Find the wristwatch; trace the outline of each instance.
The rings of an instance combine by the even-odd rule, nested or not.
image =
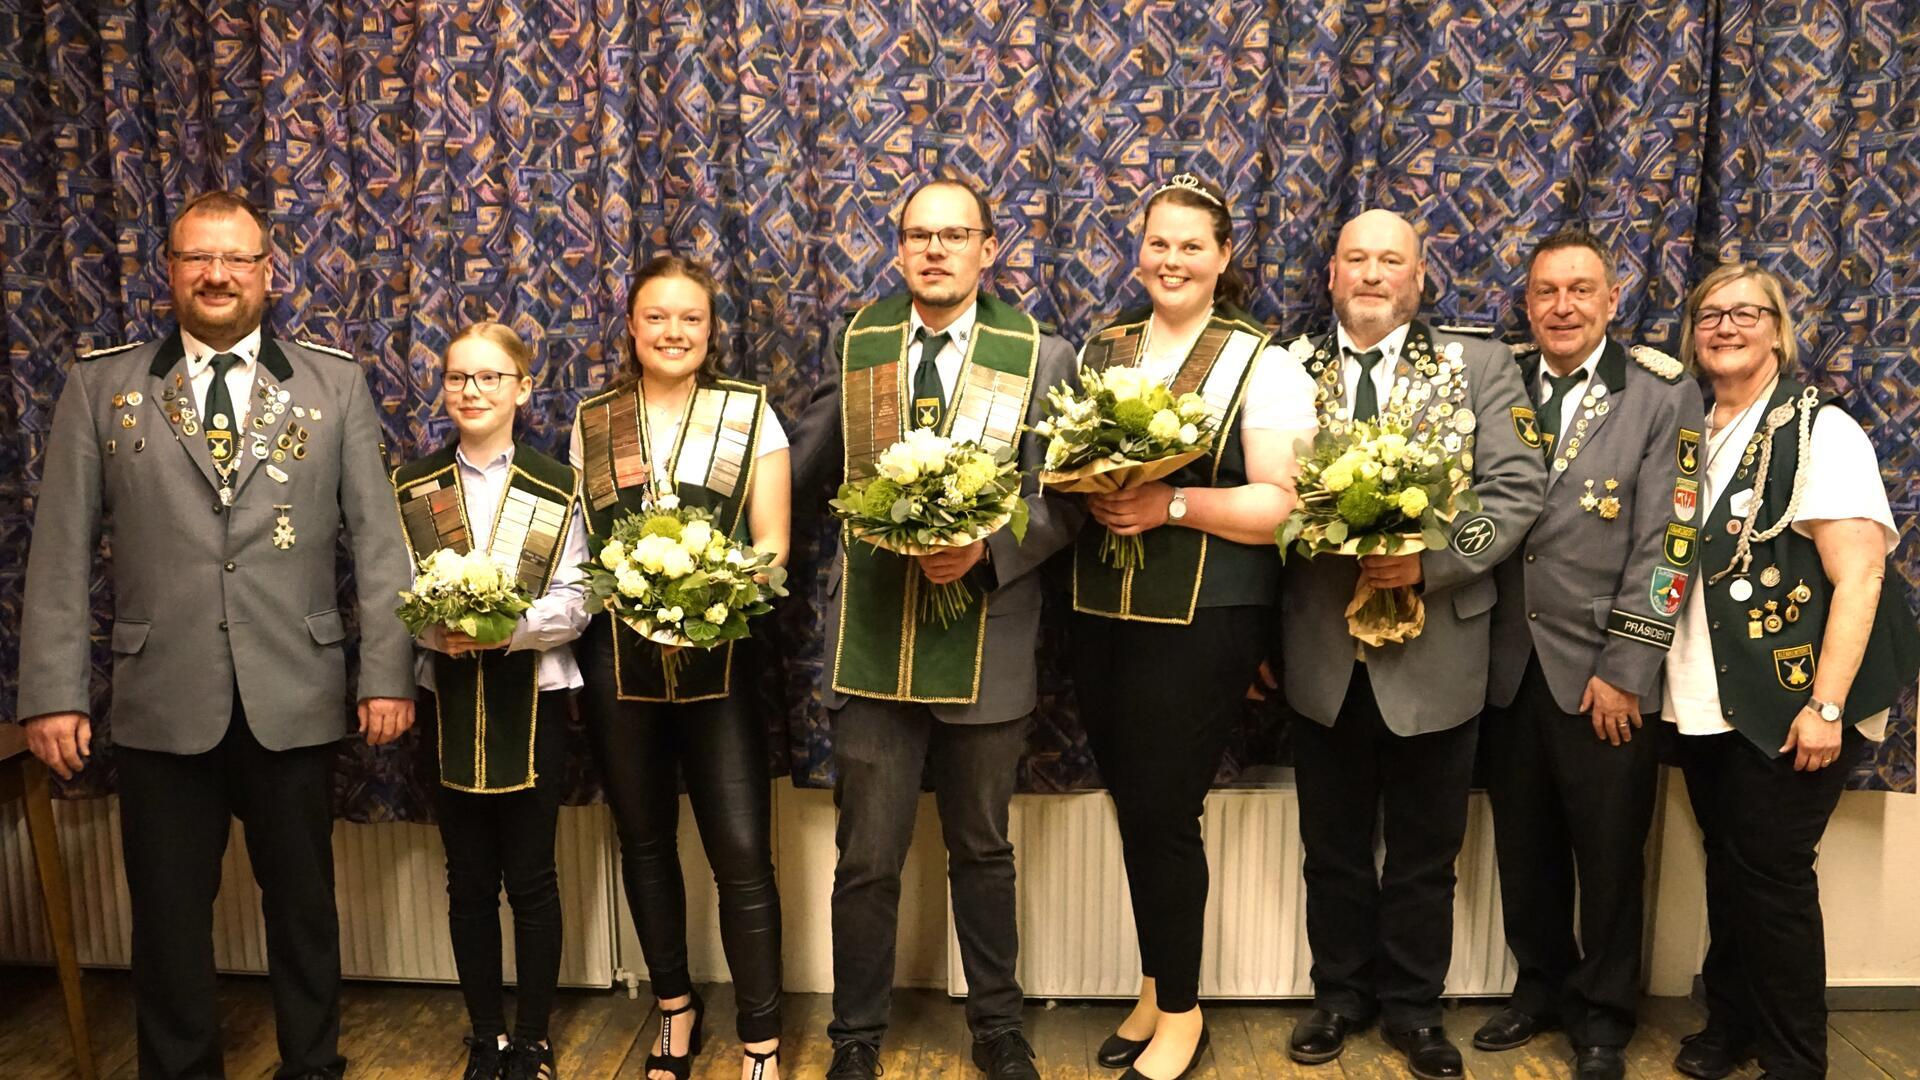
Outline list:
[[[1807,707],[1813,711],[1824,721],[1834,723],[1842,719],[1843,711],[1841,705],[1833,702],[1824,702],[1810,696],[1807,702]]]
[[[1175,487],[1167,510],[1169,521],[1181,521],[1186,515],[1188,507],[1186,494],[1183,488]]]

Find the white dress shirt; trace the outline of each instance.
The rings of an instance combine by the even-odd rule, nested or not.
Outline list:
[[[953,403],[960,371],[973,333],[977,323],[978,303],[977,298],[959,316],[940,331],[948,335],[947,341],[935,357],[936,368],[941,379],[944,401],[949,407]],[[918,368],[922,344],[914,338],[926,326],[917,308],[910,304],[909,346],[906,360],[908,367],[908,385],[912,386]]]
[[[1557,406],[1560,413],[1558,431],[1565,434],[1575,427],[1576,410],[1584,395],[1584,390],[1592,385],[1598,361],[1604,352],[1607,343],[1604,338],[1575,371],[1584,373],[1585,379],[1572,385],[1560,401],[1549,403],[1547,397],[1551,389],[1550,379],[1555,374],[1543,358],[1538,369],[1534,398],[1539,407]]]
[[[1819,409],[1814,419],[1802,500],[1790,528],[1810,537],[1809,522],[1863,518],[1880,524],[1889,555],[1899,542],[1873,446],[1858,424],[1839,407]],[[1724,720],[1704,597],[1707,588],[1727,588],[1727,578],[1710,587],[1706,581],[1723,568],[1733,548],[1731,543],[1710,562],[1699,564],[1666,660],[1661,716],[1683,735],[1708,735],[1734,730]],[[1712,508],[1724,492],[1730,500],[1730,509],[1744,512],[1754,495],[1753,487],[1725,493],[1739,466],[1742,452],[1767,412],[1764,399],[1724,430],[1709,438],[1702,450],[1707,456],[1698,506]],[[1884,738],[1887,714],[1883,712],[1859,722],[1858,731],[1875,742]]]
[[[1387,410],[1395,380],[1395,371],[1411,327],[1411,323],[1398,326],[1372,347],[1381,351],[1383,358],[1373,366],[1370,374],[1375,389],[1378,408],[1382,414]],[[1362,370],[1360,364],[1348,352],[1362,353],[1369,350],[1356,348],[1344,327],[1336,324],[1336,343],[1342,359],[1344,405],[1350,412],[1354,406]]]
[[[539,691],[568,690],[584,685],[569,643],[580,636],[589,621],[585,606],[585,575],[578,567],[588,559],[585,524],[577,506],[547,591],[520,616],[506,651],[540,650],[537,672]],[[468,458],[463,447],[456,450],[455,461],[467,513],[470,539],[476,549],[484,549],[491,541],[495,518],[509,481],[514,447],[510,446],[486,464],[477,467]],[[430,690],[435,688],[432,658],[423,653],[416,657],[416,684]],[[423,647],[444,652],[444,628],[433,627],[417,639]]]
[[[258,327],[228,350],[219,350],[199,340],[182,327],[180,333],[187,362],[187,374],[196,409],[200,413],[202,429],[208,427],[207,397],[212,385],[213,373],[211,358],[222,351],[236,355],[240,361],[227,371],[226,382],[234,410],[234,431],[243,431],[249,419],[253,396],[252,391],[262,340],[262,330]]]

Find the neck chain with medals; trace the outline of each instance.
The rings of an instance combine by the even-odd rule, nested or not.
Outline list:
[[[685,442],[689,416],[699,389],[697,385],[690,383],[680,406],[673,431],[673,445],[663,469],[656,468],[654,442],[652,432],[652,409],[647,400],[644,376],[636,381],[636,392],[639,402],[639,436],[642,453],[649,470],[648,485],[650,496],[647,501],[650,506],[660,495],[672,492],[679,458]],[[662,410],[670,415],[671,410]]]

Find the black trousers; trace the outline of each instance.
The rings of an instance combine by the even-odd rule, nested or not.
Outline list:
[[[1385,726],[1364,667],[1355,669],[1348,695],[1332,728],[1304,719],[1293,724],[1307,903],[1307,920],[1316,1006],[1362,1021],[1378,1013],[1386,1029],[1404,1031],[1441,1024],[1440,996],[1451,957],[1456,858],[1463,842],[1479,719],[1439,732],[1400,737]],[[1376,823],[1384,823],[1385,863],[1375,871]]]
[[[984,724],[951,724],[938,721],[927,706],[854,697],[833,714],[837,858],[832,895],[833,1015],[827,1031],[835,1047],[854,1040],[878,1048],[890,1021],[901,875],[913,835],[922,776],[931,775],[947,854],[952,915],[968,987],[966,1019],[976,1042],[1022,1027],[1023,996],[1016,974],[1018,943],[1014,850],[1008,836],[1009,808],[1030,719]]]
[[[683,779],[718,892],[721,938],[736,992],[738,1037],[745,1043],[774,1039],[780,1034],[781,914],[771,855],[771,801],[766,730],[750,699],[752,679],[740,661],[750,656],[751,643],[737,644],[730,697],[675,705],[618,700],[608,620],[595,619],[578,650],[587,687],[580,700],[620,841],[624,884],[656,997],[669,999],[690,993],[685,886],[677,845],[679,782]]]
[[[555,856],[557,819],[564,786],[565,735],[569,705],[566,691],[541,693],[534,749],[535,785],[522,791],[487,794],[458,791],[439,785],[437,758],[432,788],[435,811],[446,852],[450,934],[456,965],[474,1036],[487,1040],[506,1032],[498,901],[503,885],[512,909],[517,977],[514,1035],[521,1040],[546,1041],[561,961],[563,926]],[[433,694],[422,691],[417,712],[427,722],[427,745],[433,745],[431,726],[436,715]]]
[[[1653,816],[1661,723],[1651,715],[1632,740],[1617,747],[1595,736],[1588,716],[1560,712],[1536,657],[1529,661],[1514,702],[1508,709],[1488,711],[1484,734],[1488,790],[1494,817],[1506,939],[1519,968],[1511,1005],[1533,1017],[1559,1017],[1574,1045],[1625,1047],[1633,1032],[1641,984],[1645,841]],[[1575,939],[1576,882],[1579,936]]]
[[[132,913],[132,978],[137,1020],[139,1071],[142,1080],[223,1077],[212,929],[213,909],[233,817],[239,817],[262,902],[280,1061],[275,1077],[341,1076],[347,1063],[338,1052],[340,964],[331,844],[330,769],[337,743],[277,752],[263,748],[250,731],[236,690],[231,724],[221,742],[211,751],[191,756],[117,747],[121,834]]]
[[[1794,772],[1792,754],[1770,759],[1738,732],[1699,736],[1676,735],[1677,751],[1704,844],[1710,944],[1702,969],[1711,1028],[1727,1033],[1736,1042],[1754,1041],[1760,1064],[1769,1075],[1794,1080],[1824,1077],[1827,1072],[1824,933],[1814,851],[1838,802],[1849,772],[1864,750],[1866,739],[1850,727],[1844,734],[1841,754],[1832,766],[1809,772]]]
[[[1081,719],[1116,812],[1143,974],[1154,979],[1157,1007],[1178,1014],[1196,1007],[1209,874],[1200,821],[1227,740],[1269,641],[1270,607],[1200,608],[1190,625],[1146,623],[1079,614],[1073,622],[1073,672]]]

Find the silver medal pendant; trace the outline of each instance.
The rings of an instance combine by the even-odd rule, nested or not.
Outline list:
[[[1751,598],[1754,590],[1751,582],[1745,576],[1735,579],[1729,586],[1728,593],[1731,599],[1737,602],[1745,602]]]

